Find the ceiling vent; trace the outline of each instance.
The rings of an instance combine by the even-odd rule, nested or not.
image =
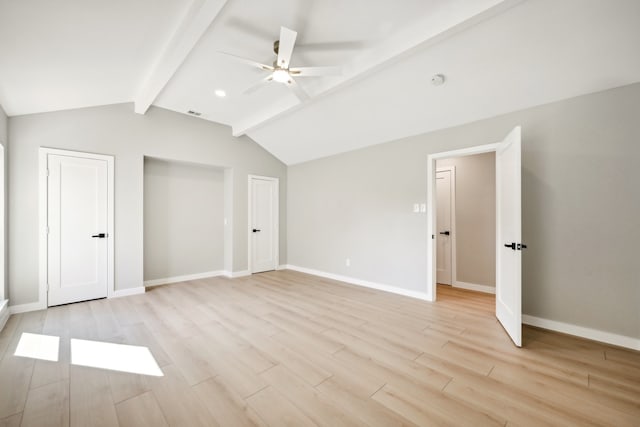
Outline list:
[[[199,112],[192,110],[188,110],[187,113],[191,115],[199,117],[203,113]]]

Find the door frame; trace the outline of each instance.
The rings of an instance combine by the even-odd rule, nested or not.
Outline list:
[[[48,309],[48,292],[47,288],[48,256],[47,234],[48,216],[48,169],[47,165],[48,155],[57,155],[107,161],[107,231],[108,235],[107,244],[107,298],[115,297],[114,262],[114,242],[115,238],[114,219],[114,156],[76,151],[43,147],[39,147],[39,296],[38,303],[39,309]]]
[[[249,174],[248,177],[248,200],[247,223],[248,255],[248,270],[249,274],[253,274],[253,251],[252,253],[253,247],[252,234],[250,230],[252,226],[253,191],[252,186],[252,180],[257,179],[275,182],[275,191],[274,196],[275,200],[274,207],[274,234],[275,238],[273,243],[274,247],[273,248],[275,256],[275,264],[274,269],[278,269],[279,265],[279,178],[275,177],[271,177]]]
[[[436,169],[436,173],[439,172],[450,171],[451,186],[450,197],[450,229],[451,233],[450,237],[451,259],[451,286],[454,287],[457,281],[456,268],[456,260],[457,256],[456,251],[456,241],[457,237],[456,228],[456,170],[455,166],[444,166]],[[434,215],[434,221],[436,218]]]
[[[426,293],[429,301],[436,302],[436,260],[437,250],[435,250],[436,214],[435,206],[436,200],[436,160],[458,157],[497,151],[501,143],[494,143],[432,154],[428,155],[427,174],[427,217],[428,231],[427,238],[431,241],[427,246],[427,280]],[[455,276],[454,270],[452,272],[452,281]],[[452,260],[452,269],[454,268]]]

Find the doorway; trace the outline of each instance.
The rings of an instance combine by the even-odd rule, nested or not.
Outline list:
[[[437,217],[439,213],[437,207],[437,175],[436,160],[461,157],[475,154],[496,152],[496,200],[495,204],[496,220],[495,258],[496,262],[496,316],[516,346],[521,346],[522,329],[521,296],[521,249],[527,247],[521,243],[521,128],[518,126],[511,131],[502,142],[430,155],[428,163],[428,193],[427,214],[428,226],[431,243],[427,247],[428,252],[427,265],[429,273],[427,277],[427,292],[432,301],[436,301],[438,256],[436,236],[439,235]]]
[[[436,210],[437,232],[436,236],[437,254],[437,283],[474,291],[495,294],[495,272],[496,262],[495,237],[496,215],[495,152],[484,153],[441,159],[436,161]]]
[[[279,262],[279,178],[249,175],[248,190],[249,194],[248,203],[248,250],[249,272],[258,273],[277,269]]]
[[[40,301],[46,301],[46,307],[107,297],[113,288],[114,194],[113,156],[44,148],[40,148],[40,172],[41,176],[40,197],[42,231],[40,245],[41,255],[40,260],[41,296]]]

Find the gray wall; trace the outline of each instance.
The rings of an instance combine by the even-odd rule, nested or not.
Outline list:
[[[170,161],[146,157],[144,161],[144,281],[193,274],[224,270],[224,169],[190,163]]]
[[[495,260],[496,210],[495,152],[440,160],[436,162],[438,168],[448,166],[455,166],[456,204],[455,228],[456,232],[456,281],[495,287],[496,258]]]
[[[8,263],[8,251],[6,251],[8,239],[7,233],[8,227],[7,203],[8,201],[8,151],[8,118],[1,104],[0,107],[0,143],[4,148],[5,152],[4,175],[4,186],[5,194],[3,207],[5,215],[4,230],[5,230],[4,237],[5,252],[4,261],[4,268],[0,271],[4,271],[4,275],[3,288],[1,289],[0,300],[8,298],[8,270],[6,267]]]
[[[255,174],[280,177],[280,224],[286,224],[286,166],[248,138],[233,138],[228,127],[159,108],[151,108],[146,115],[135,114],[131,103],[14,117],[9,118],[9,137],[14,148],[9,153],[10,175],[10,198],[9,211],[11,219],[9,238],[9,297],[12,305],[36,302],[38,297],[38,147],[42,146],[115,155],[115,282],[116,290],[143,286],[143,158],[147,156],[230,168],[230,189],[225,194],[231,203],[227,204],[231,218],[233,249],[233,271],[247,270],[247,174]],[[286,261],[286,227],[282,226],[280,236],[280,260]]]
[[[7,140],[8,132],[8,119],[5,113],[3,108],[0,104],[0,143],[4,146]]]
[[[638,255],[640,205],[640,166],[640,83],[575,98],[432,133],[421,135],[291,167],[288,172],[288,260],[289,264],[425,292],[426,276],[427,231],[426,216],[411,213],[412,203],[426,199],[427,154],[500,141],[515,125],[523,125],[523,239],[529,247],[523,254],[523,310],[526,314],[640,338],[640,267]],[[349,256],[353,262],[347,268],[344,261]]]

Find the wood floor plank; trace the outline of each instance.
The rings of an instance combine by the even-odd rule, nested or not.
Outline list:
[[[372,395],[362,396],[353,390],[351,381],[345,381],[345,377],[339,376],[334,376],[319,384],[316,388],[325,394],[325,396],[335,404],[341,406],[351,414],[369,426],[377,427],[410,426],[416,425],[399,414],[394,412],[370,398]]]
[[[619,426],[635,426],[640,418],[640,401],[636,404],[631,404],[625,401],[611,397],[588,388],[562,382],[554,378],[535,373],[525,368],[508,365],[498,364],[489,375],[508,384],[511,384],[520,389],[536,395],[540,399],[553,401],[555,405],[566,408],[582,407],[581,413],[603,425],[611,424]]]
[[[19,427],[21,423],[22,415],[22,413],[18,413],[11,416],[4,418],[0,419],[0,427]]]
[[[118,420],[120,427],[159,427],[168,426],[167,422],[152,392],[146,392],[138,396],[116,404],[116,409]]]
[[[352,416],[339,405],[332,404],[331,400],[296,376],[281,365],[277,365],[261,374],[262,377],[275,389],[283,395],[306,414],[311,419],[317,424],[321,426],[365,426],[366,424],[360,420]]]
[[[84,426],[118,426],[118,422],[116,413],[109,386],[107,371],[86,367],[72,365],[70,371],[70,425],[79,427]]]
[[[444,395],[423,389],[423,393],[412,390],[403,390],[391,385],[387,385],[379,391],[372,398],[394,411],[419,425],[451,425],[494,426],[504,426],[508,420],[501,418],[495,419],[496,414],[491,414],[484,411],[477,411],[468,406],[457,405],[455,401]]]
[[[150,377],[148,381],[151,389],[169,425],[174,426],[219,426],[205,405],[200,401],[192,388],[181,375],[179,371],[175,366],[169,365],[163,367],[164,377]]]
[[[37,388],[33,388],[29,391],[22,419],[22,425],[27,426],[49,426],[53,427],[64,426],[68,426],[70,422],[69,380],[63,380]]]
[[[35,363],[34,359],[14,355],[23,333],[33,333],[37,334],[41,333],[45,321],[46,311],[42,310],[22,314],[11,336],[11,340],[0,363],[0,397],[0,418],[5,418],[9,416],[23,411],[29,388]]]
[[[66,305],[36,312],[12,315],[0,334],[0,426],[26,425],[316,426],[321,425],[414,426],[418,425],[597,426],[640,426],[640,352],[529,327],[523,327],[523,348],[515,347],[495,317],[495,296],[438,285],[436,304],[283,269],[235,279],[217,277],[155,287],[145,294]],[[165,375],[156,377],[70,365],[70,344],[72,338],[105,341],[147,347]],[[60,337],[59,361],[55,362],[14,356],[22,332],[41,333]]]
[[[265,422],[261,419],[254,409],[249,406],[246,400],[232,390],[222,382],[214,378],[202,382],[193,387],[195,392],[201,401],[221,426],[230,425],[228,426],[253,427],[266,426]]]
[[[113,371],[108,371],[108,378],[112,399],[115,404],[140,395],[150,390],[146,377],[147,376],[132,373]]]
[[[266,388],[249,397],[247,401],[260,417],[271,427],[313,427],[317,425],[292,403],[287,398],[276,392],[271,386]]]

